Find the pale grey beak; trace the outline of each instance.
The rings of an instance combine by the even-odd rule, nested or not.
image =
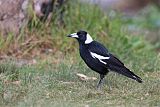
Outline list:
[[[77,33],[73,33],[69,35],[66,37],[78,38],[78,37]]]

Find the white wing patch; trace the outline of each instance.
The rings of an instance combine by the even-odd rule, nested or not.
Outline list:
[[[102,60],[105,59],[109,59],[111,57],[105,57],[92,52],[90,52],[90,53],[93,58],[97,58],[98,60],[104,64],[108,64]]]

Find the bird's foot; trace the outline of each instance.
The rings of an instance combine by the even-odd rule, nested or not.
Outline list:
[[[98,83],[97,86],[97,90],[101,90],[103,86],[103,82],[102,81]]]
[[[101,90],[104,83],[104,75],[100,75],[100,79],[97,85],[97,89],[100,90]]]

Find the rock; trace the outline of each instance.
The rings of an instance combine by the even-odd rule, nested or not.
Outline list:
[[[25,9],[28,9],[26,8],[22,8],[22,6],[24,2],[27,3],[25,2],[29,0],[1,0],[0,3],[0,31],[1,35],[7,35],[7,34],[12,32],[12,33],[16,35],[18,34],[20,29],[25,22],[25,19],[27,19],[27,14],[25,13],[27,13]]]
[[[60,8],[64,2],[64,0],[0,0],[0,35],[1,35],[5,36],[11,33],[15,35],[18,35],[22,27],[27,25],[28,20],[29,20],[34,17],[33,14],[30,14],[28,10],[31,8],[33,9],[30,9],[34,11],[32,12],[35,13],[38,18],[42,19],[42,21],[49,20],[51,20],[51,16],[54,8],[55,7],[58,9],[56,10],[60,9]],[[60,12],[61,17],[62,16],[62,12]],[[29,16],[31,15],[33,16]]]

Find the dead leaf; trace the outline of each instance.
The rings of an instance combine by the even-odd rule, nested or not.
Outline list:
[[[12,84],[19,86],[21,83],[21,81],[16,81],[12,82]]]
[[[97,78],[95,77],[89,77],[83,74],[79,73],[75,74],[80,78],[80,80],[84,81],[89,80],[97,80]]]

